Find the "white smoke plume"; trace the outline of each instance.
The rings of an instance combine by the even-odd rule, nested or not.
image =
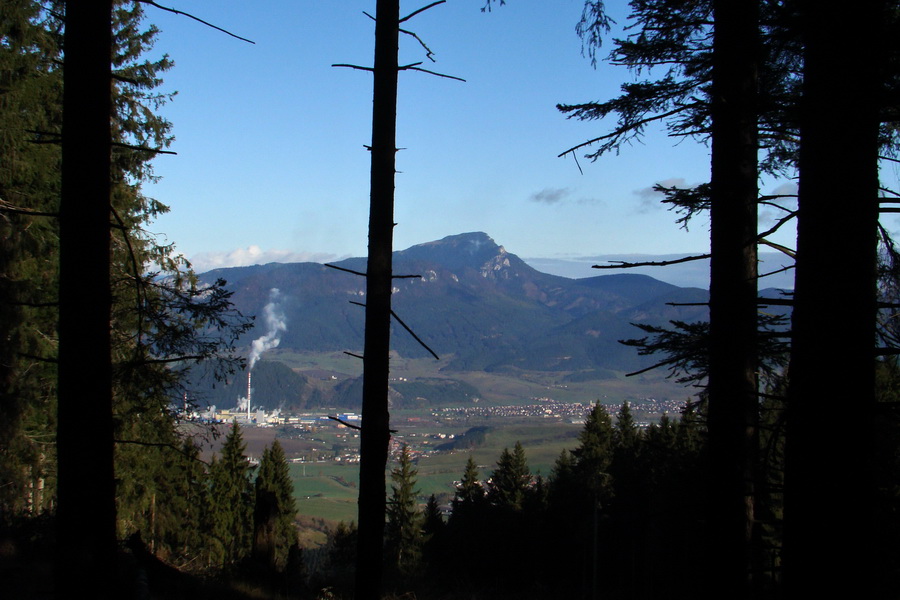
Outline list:
[[[270,289],[269,302],[264,308],[263,313],[264,321],[267,328],[267,333],[252,342],[249,360],[249,369],[252,369],[262,353],[278,346],[280,342],[280,336],[286,329],[286,318],[281,309],[279,300],[280,292],[277,288]]]

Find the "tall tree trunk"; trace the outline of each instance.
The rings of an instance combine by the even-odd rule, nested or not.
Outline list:
[[[115,489],[113,465],[113,438],[110,333],[110,194],[111,88],[110,65],[112,41],[110,0],[66,2],[62,163],[62,195],[60,207],[60,229],[58,409],[57,445],[59,472],[57,597],[69,596],[72,590],[90,590],[93,597],[112,598],[115,575]]]
[[[758,447],[757,372],[757,156],[758,4],[758,0],[715,0],[712,99],[710,320],[710,361],[708,387],[709,472],[711,544],[710,588],[720,597],[742,598],[750,591],[752,537],[754,524],[754,486]]]
[[[784,580],[789,597],[797,597],[823,579],[836,596],[871,597],[864,592],[874,582],[869,537],[873,489],[869,471],[871,420],[874,401],[878,164],[878,65],[885,3],[881,0],[862,0],[849,9],[808,0],[801,2],[805,55],[801,126],[799,213],[786,450],[784,537]]]
[[[359,503],[358,550],[356,569],[356,600],[379,599],[382,583],[386,496],[385,472],[390,438],[388,404],[388,390],[392,271],[392,246],[396,141],[396,111],[398,68],[399,0],[377,0],[376,14],[370,204],[364,356],[363,394]]]

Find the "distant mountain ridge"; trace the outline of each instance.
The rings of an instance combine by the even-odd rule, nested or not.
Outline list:
[[[707,318],[705,306],[680,306],[706,302],[708,291],[697,288],[682,288],[642,275],[622,274],[573,279],[538,272],[481,231],[455,235],[394,252],[394,274],[419,276],[394,280],[393,310],[442,358],[443,371],[527,369],[576,372],[585,377],[608,370],[630,370],[647,366],[649,359],[637,356],[634,349],[618,344],[618,340],[642,336],[631,323],[665,324],[669,320],[695,321]],[[246,314],[261,315],[272,288],[278,288],[287,325],[279,347],[301,351],[360,351],[363,343],[364,310],[352,302],[365,303],[365,278],[314,263],[271,264],[219,269],[202,274],[201,279],[226,278],[236,307]],[[405,357],[427,356],[426,351],[403,329],[395,325],[391,347]],[[352,258],[337,262],[335,266],[364,273],[366,258]],[[260,321],[241,343],[247,345],[266,331]]]

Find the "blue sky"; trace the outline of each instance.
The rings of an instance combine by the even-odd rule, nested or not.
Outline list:
[[[395,249],[459,233],[482,230],[521,258],[568,259],[614,254],[703,253],[708,247],[708,223],[699,220],[685,233],[649,190],[655,182],[694,184],[708,180],[708,148],[689,139],[678,142],[652,130],[641,142],[593,163],[581,158],[582,175],[571,158],[556,158],[561,151],[608,130],[608,123],[567,121],[554,105],[612,98],[631,75],[623,68],[599,64],[595,70],[584,56],[575,30],[584,0],[513,0],[487,14],[480,11],[484,0],[449,0],[406,23],[433,49],[437,62],[424,66],[468,80],[464,83],[413,72],[400,73],[397,164]],[[174,124],[176,156],[161,156],[154,164],[161,181],[145,190],[171,207],[171,211],[150,229],[165,236],[200,269],[271,261],[326,260],[366,254],[370,159],[363,146],[369,143],[371,127],[371,74],[330,65],[334,63],[372,64],[374,24],[362,12],[374,14],[375,0],[283,0],[235,1],[169,0],[169,4],[257,42],[249,45],[187,19],[147,6],[148,20],[162,29],[155,49],[176,61],[162,89],[179,93],[161,112]],[[401,36],[401,62],[426,60],[414,38]],[[625,23],[624,0],[606,2],[619,23]],[[429,3],[404,1],[404,15]],[[584,272],[566,275],[593,276],[589,261],[579,261]],[[771,192],[787,181],[765,183],[762,192]]]

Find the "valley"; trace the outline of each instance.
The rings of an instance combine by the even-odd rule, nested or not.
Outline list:
[[[406,358],[392,355],[392,385],[421,381],[459,380],[479,392],[471,401],[449,405],[436,405],[423,398],[423,406],[391,410],[394,450],[408,443],[418,470],[419,499],[422,504],[434,493],[443,506],[449,503],[469,455],[475,459],[483,478],[489,477],[502,451],[520,441],[524,446],[532,473],[548,477],[561,450],[575,448],[585,414],[593,402],[600,401],[613,414],[627,400],[638,423],[656,422],[664,413],[675,419],[693,391],[664,377],[664,369],[626,378],[624,373],[612,373],[603,380],[570,381],[571,373],[515,370],[500,372],[454,372],[451,376],[441,371],[442,362],[424,358]],[[280,418],[301,417],[308,423],[315,419],[315,425],[259,426],[242,424],[248,455],[256,458],[277,436],[289,461],[304,543],[312,548],[325,541],[325,528],[356,519],[359,433],[327,418],[352,410],[348,408],[323,406],[303,411],[282,411]],[[342,382],[351,381],[361,375],[361,360],[338,352],[319,353],[277,349],[270,351],[259,365],[276,361],[305,378],[309,384],[325,398]],[[464,441],[463,434],[474,429],[483,432],[473,441]],[[221,443],[223,435],[215,445],[207,447],[207,455]],[[464,442],[451,449],[454,440]]]

